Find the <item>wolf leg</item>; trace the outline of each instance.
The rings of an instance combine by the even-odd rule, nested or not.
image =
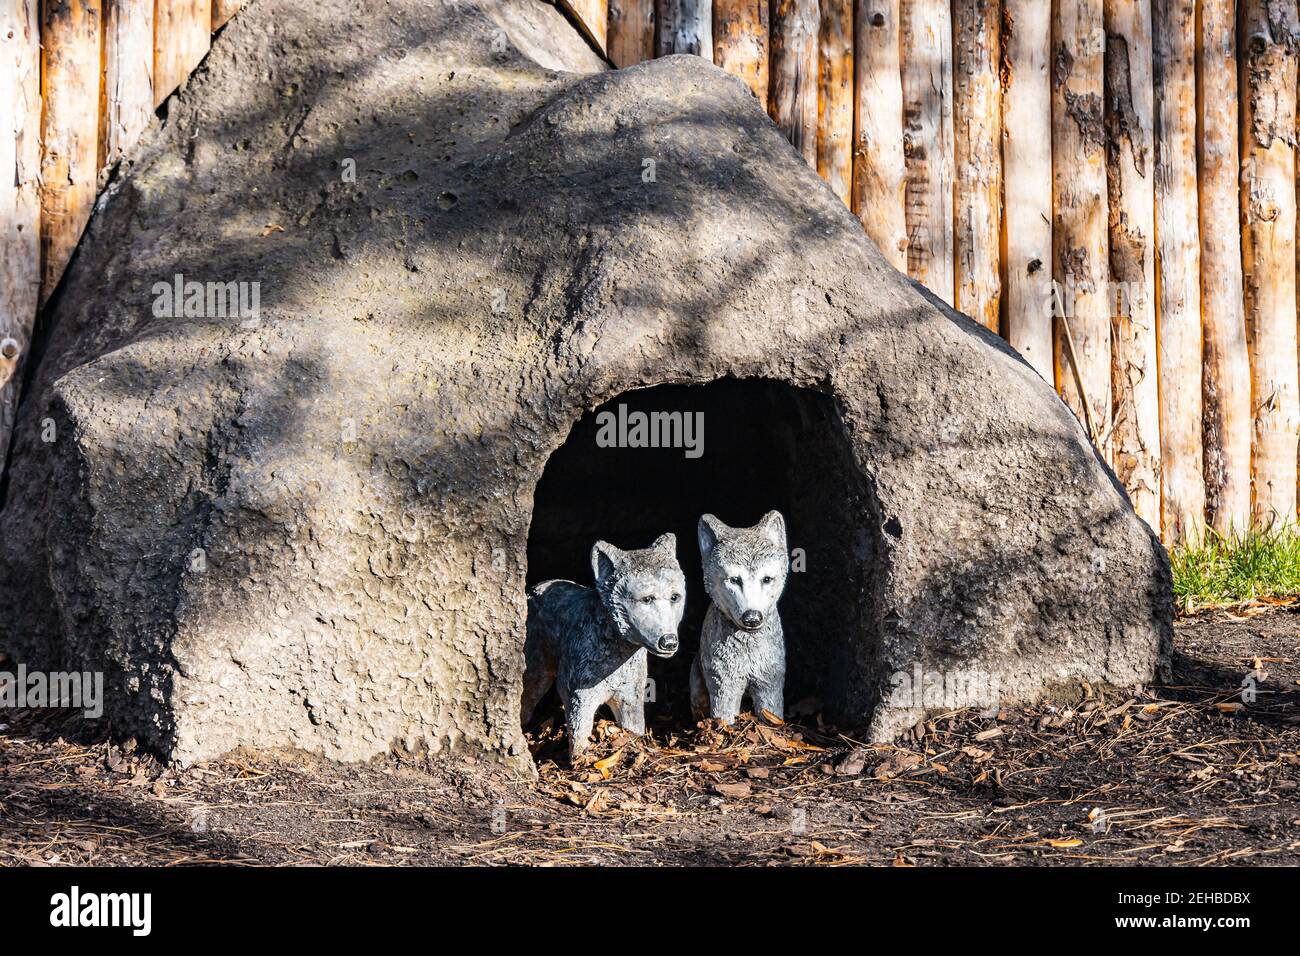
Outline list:
[[[565,705],[567,730],[569,737],[569,747],[570,763],[574,762],[588,747],[594,723],[594,718],[600,702],[587,696],[575,695]]]
[[[616,723],[622,728],[636,735],[643,735],[645,731],[644,702],[630,693],[611,698],[609,704],[614,715]]]
[[[733,724],[740,711],[745,685],[741,683],[716,684],[709,681],[708,692],[711,708],[711,716],[728,725]]]
[[[754,713],[757,718],[762,719],[765,711],[779,719],[784,721],[783,694],[783,682],[773,682],[769,684],[751,685],[750,690]]]
[[[608,703],[614,715],[616,723],[622,728],[634,734],[640,735],[645,733],[645,717],[644,708],[649,683],[648,678],[646,653],[640,650],[625,666],[628,670],[626,677],[614,690]]]

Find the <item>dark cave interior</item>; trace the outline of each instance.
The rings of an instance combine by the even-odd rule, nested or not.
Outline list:
[[[644,548],[665,531],[676,532],[678,556],[687,579],[686,611],[680,634],[682,647],[673,658],[649,660],[655,700],[646,704],[647,724],[654,727],[689,726],[688,676],[708,600],[704,591],[696,528],[701,513],[710,512],[732,527],[751,526],[772,508],[785,515],[792,560],[787,586],[779,606],[786,635],[786,712],[800,703],[837,719],[861,718],[862,697],[867,684],[864,648],[875,546],[870,528],[875,502],[852,457],[840,416],[830,395],[768,379],[722,379],[702,385],[661,385],[624,393],[582,417],[562,446],[553,453],[536,488],[528,546],[528,585],[558,577],[591,587],[590,549],[599,538],[625,549]],[[603,411],[619,412],[623,404],[627,422],[636,422],[635,412],[702,413],[702,437],[684,447],[602,447],[597,440]],[[556,712],[555,692],[537,710],[534,721]]]

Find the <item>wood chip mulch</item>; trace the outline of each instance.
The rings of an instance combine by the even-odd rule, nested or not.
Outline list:
[[[732,728],[665,721],[645,738],[634,738],[603,722],[588,759],[568,768],[563,737],[551,720],[532,736],[539,775],[534,781],[466,757],[389,758],[347,767],[299,754],[242,754],[182,771],[162,766],[132,745],[103,741],[72,717],[31,712],[0,712],[0,865],[593,864],[841,865],[1300,864],[1300,611],[1259,606],[1209,613],[1176,626],[1175,678],[1169,685],[1118,695],[1093,688],[1055,706],[935,714],[894,745],[873,745],[810,714],[781,725],[745,719]],[[1243,702],[1243,683],[1248,677],[1255,695]]]

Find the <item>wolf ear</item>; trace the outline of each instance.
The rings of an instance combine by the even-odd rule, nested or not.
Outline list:
[[[593,546],[590,557],[595,582],[598,590],[605,591],[626,560],[626,554],[618,548],[604,541],[597,541]]]
[[[664,551],[675,556],[676,552],[676,537],[674,533],[669,532],[661,535],[655,540],[651,546],[651,550]]]
[[[697,532],[701,556],[706,559],[717,544],[727,527],[721,521],[711,514],[703,514],[699,520]]]
[[[777,511],[773,510],[768,512],[761,520],[759,524],[760,531],[773,542],[784,552],[786,548],[786,527],[784,517]]]

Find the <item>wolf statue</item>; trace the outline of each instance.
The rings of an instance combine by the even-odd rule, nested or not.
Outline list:
[[[692,710],[697,720],[712,716],[729,725],[739,715],[743,697],[750,696],[756,717],[766,713],[784,720],[785,649],[782,625],[777,608],[789,571],[785,521],[778,511],[770,511],[753,528],[731,528],[709,513],[699,518],[698,533],[706,590],[711,600],[701,633],[700,650],[691,667],[690,683]]]
[[[543,694],[555,683],[564,708],[571,762],[586,750],[598,707],[608,703],[620,727],[638,735],[645,732],[644,708],[648,652],[663,658],[672,657],[679,645],[678,631],[685,606],[685,577],[676,557],[676,537],[670,533],[662,535],[648,549],[625,551],[599,540],[591,551],[595,590],[564,580],[543,581],[529,591],[521,720],[526,725]]]

